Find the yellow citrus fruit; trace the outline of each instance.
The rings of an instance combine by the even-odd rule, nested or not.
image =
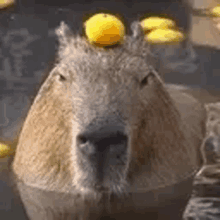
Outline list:
[[[174,28],[176,25],[174,21],[170,19],[158,17],[150,17],[148,18],[147,18],[141,21],[141,25],[144,31],[147,31],[155,29],[161,29]]]
[[[0,143],[0,158],[6,157],[6,156],[10,155],[13,151],[9,146],[2,143]]]
[[[155,29],[145,36],[145,38],[149,43],[156,44],[166,44],[179,42],[183,40],[184,40],[184,34],[178,31],[170,29]]]
[[[6,8],[7,7],[13,4],[14,4],[14,0],[0,0],[0,9]]]
[[[97,45],[104,46],[113,45],[122,41],[125,33],[125,28],[123,23],[116,17],[110,14],[100,13],[95,15],[88,19],[85,23],[85,32],[88,38],[88,39],[91,43],[95,43]]]
[[[211,11],[211,13],[212,15],[220,17],[220,6],[218,6],[214,7]]]

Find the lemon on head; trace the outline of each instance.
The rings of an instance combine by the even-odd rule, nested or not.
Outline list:
[[[85,23],[85,32],[87,36],[90,43],[95,43],[96,45],[103,46],[113,45],[122,41],[125,34],[125,28],[123,23],[116,17],[110,14],[100,13],[95,15],[88,19]]]
[[[8,145],[1,143],[0,144],[0,158],[6,157],[6,156],[10,155],[13,151]]]
[[[143,29],[145,32],[150,30],[157,29],[161,29],[174,28],[176,25],[174,21],[170,19],[159,17],[151,17],[147,18],[141,21],[141,25]]]
[[[220,6],[218,6],[214,7],[211,11],[211,14],[215,16],[220,17]]]
[[[163,44],[176,43],[181,41],[185,39],[184,34],[179,31],[174,30],[170,29],[155,29],[145,36],[145,38],[149,43],[156,44]]]
[[[6,8],[7,7],[13,4],[14,4],[14,0],[0,0],[0,9]]]

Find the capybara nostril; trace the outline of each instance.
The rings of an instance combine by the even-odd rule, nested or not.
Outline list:
[[[88,140],[86,136],[82,134],[81,134],[77,136],[77,142],[80,146],[81,145],[85,144]]]
[[[127,145],[128,139],[127,135],[123,132],[119,130],[115,130],[111,127],[103,127],[103,128],[97,131],[89,132],[83,134],[79,134],[77,137],[77,141],[79,149],[85,153],[89,154],[96,153],[101,153],[107,150],[108,152],[123,151],[126,149]],[[113,149],[116,148],[117,146],[117,149]]]

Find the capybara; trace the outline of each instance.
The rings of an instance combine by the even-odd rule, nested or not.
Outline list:
[[[206,136],[202,145],[201,150],[203,158],[203,164],[201,168],[195,176],[193,183],[193,189],[191,197],[188,203],[184,212],[183,218],[184,220],[205,219],[211,219],[215,220],[219,219],[220,215],[220,190],[219,186],[220,182],[220,102],[210,103],[205,105],[207,113],[207,121],[206,125],[207,127],[206,132]]]
[[[165,86],[159,75],[148,62],[149,48],[140,27],[138,22],[132,24],[133,35],[127,36],[122,44],[111,48],[100,48],[90,44],[84,37],[73,34],[67,25],[63,21],[56,32],[59,38],[58,59],[55,66],[42,86],[31,107],[20,135],[12,167],[16,184],[28,215],[31,220],[50,219],[101,219],[105,218],[122,219],[180,219],[190,193],[193,177],[201,165],[200,156],[200,146],[205,134],[205,128],[206,112],[202,105],[192,97],[177,90]]]
[[[205,104],[205,108],[207,112],[206,132],[206,136],[202,145],[201,150],[203,162],[204,167],[206,167],[205,170],[213,170],[213,166],[208,166],[210,165],[214,165],[218,167],[219,169],[220,165],[219,166],[220,158],[220,102],[215,102],[217,103],[213,103]],[[205,172],[203,168],[202,167],[203,172]],[[220,179],[220,174],[218,178]],[[211,173],[211,171],[208,172]]]

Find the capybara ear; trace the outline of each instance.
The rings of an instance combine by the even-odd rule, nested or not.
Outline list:
[[[63,21],[61,21],[60,25],[55,31],[56,34],[58,38],[59,44],[59,55],[63,54],[62,53],[69,44],[70,40],[71,40],[72,32],[68,25]]]
[[[143,39],[144,37],[144,31],[142,27],[141,28],[141,23],[138,21],[134,21],[131,25],[132,35],[134,39],[137,39],[142,37]]]

